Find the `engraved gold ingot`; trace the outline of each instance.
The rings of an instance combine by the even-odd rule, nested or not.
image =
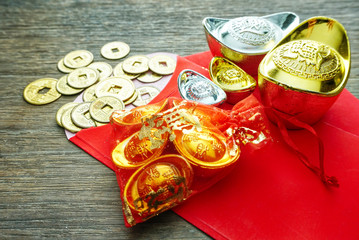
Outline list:
[[[248,74],[239,67],[230,61],[224,58],[218,57],[214,57],[210,63],[210,76],[213,82],[225,91],[227,95],[227,102],[234,104],[246,97],[253,92],[256,86],[256,81]]]
[[[276,47],[269,52],[259,65],[258,83],[263,104],[271,107],[275,110],[309,124],[317,122],[325,113],[335,101],[345,86],[350,72],[350,50],[349,41],[345,30],[343,26],[335,20],[327,17],[314,17],[303,22],[296,28],[281,40]],[[287,127],[295,127],[290,124],[286,122]]]
[[[143,220],[160,213],[178,204],[187,198],[190,194],[190,188],[193,177],[193,172],[191,166],[182,156],[171,154],[167,155],[164,155],[149,162],[134,173],[128,181],[124,189],[124,196],[130,209],[140,215]]]
[[[238,158],[240,154],[240,150],[238,146],[231,140],[227,140],[225,136],[219,133],[213,132],[203,127],[201,132],[194,129],[187,133],[181,132],[176,132],[176,138],[174,142],[176,149],[184,156],[193,164],[205,168],[221,168],[230,165],[235,162]]]
[[[114,163],[120,168],[136,168],[157,157],[161,154],[168,141],[169,133],[167,132],[158,136],[156,135],[157,129],[151,129],[150,136],[146,136],[142,137],[138,131],[132,135],[118,144],[115,148],[112,153],[112,158]]]

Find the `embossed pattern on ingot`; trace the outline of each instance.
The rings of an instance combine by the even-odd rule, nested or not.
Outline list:
[[[233,19],[228,22],[229,26],[228,32],[230,33],[232,37],[244,43],[255,46],[258,46],[266,44],[275,38],[275,28],[273,24],[269,21],[263,18],[255,17],[242,17],[240,18]]]
[[[324,44],[311,40],[298,40],[289,42],[277,48],[273,55],[273,61],[279,68],[291,74],[308,79],[314,79],[320,81],[324,81],[332,78],[340,72],[340,61],[338,55],[335,50]]]
[[[145,219],[154,214],[158,214],[178,204],[187,198],[191,193],[190,189],[193,179],[193,171],[191,166],[181,155],[169,154],[157,158],[149,162],[133,174],[126,184],[124,191],[124,198],[129,207],[139,213],[142,219]]]

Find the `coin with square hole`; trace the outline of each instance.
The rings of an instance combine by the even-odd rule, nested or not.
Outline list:
[[[115,110],[121,110],[125,108],[125,106],[122,100],[116,97],[112,96],[105,96],[98,98],[92,102],[89,108],[89,110],[91,117],[95,120],[99,122],[109,122],[110,118],[110,117]]]
[[[64,58],[64,65],[69,68],[73,68],[74,69],[87,66],[92,62],[94,58],[92,53],[86,50],[74,50],[76,51],[69,52]]]
[[[127,100],[123,102],[125,103],[123,104],[128,105],[132,103],[136,100],[138,96],[138,92],[136,88],[134,92],[134,94]]]
[[[105,62],[93,62],[87,67],[97,70],[99,73],[99,81],[102,81],[106,79],[112,75],[113,70],[111,65]]]
[[[95,91],[95,93],[97,97],[108,96],[113,96],[118,98],[124,101],[128,100],[134,94],[135,88],[133,82],[129,79],[121,77],[111,77],[99,83]]]
[[[148,63],[148,57],[141,55],[137,55],[126,59],[126,60],[123,61],[122,68],[125,72],[133,74],[138,74],[143,73],[149,70]]]
[[[94,84],[98,81],[99,75],[98,71],[94,69],[86,67],[82,67],[84,68],[80,68],[76,69],[68,75],[67,81],[68,85],[69,85],[74,88],[86,88]]]
[[[61,118],[61,122],[64,128],[69,131],[74,133],[78,132],[83,129],[82,128],[75,125],[71,117],[71,113],[74,107],[78,105],[77,104],[64,111]]]
[[[64,95],[74,95],[80,93],[84,89],[74,88],[69,85],[68,86],[67,79],[68,75],[63,75],[57,82],[56,87],[57,91]]]
[[[95,84],[85,89],[82,95],[83,102],[90,102],[94,101],[97,97],[95,91],[97,87],[97,84]]]
[[[57,79],[51,78],[41,78],[43,79],[39,79],[32,82],[26,86],[23,92],[24,99],[29,103],[36,105],[42,105],[50,103],[56,100],[61,97],[61,94],[56,90]]]
[[[86,128],[95,127],[96,125],[89,112],[89,108],[91,104],[91,102],[83,102],[74,107],[72,111],[71,112],[71,118],[74,124],[79,127],[82,128]]]
[[[70,68],[64,65],[64,58],[63,58],[58,62],[57,66],[58,70],[63,73],[69,73],[73,71],[75,69],[71,68]]]
[[[63,127],[62,121],[62,117],[65,111],[66,111],[71,108],[71,109],[77,105],[79,104],[76,102],[70,102],[68,103],[67,103],[60,107],[56,113],[56,121],[59,126]]]
[[[138,80],[144,83],[150,83],[155,82],[159,80],[164,76],[162,75],[160,75],[151,71],[146,71],[148,72],[143,73],[139,76],[137,77],[137,81]]]
[[[138,97],[137,98],[132,104],[137,107],[138,106],[146,105],[147,104],[153,100],[160,92],[160,90],[155,87],[151,86],[145,86],[137,88],[138,93]]]
[[[115,42],[110,42],[104,45],[101,49],[101,54],[104,58],[112,60],[119,59],[123,58],[129,54],[130,50],[130,49],[129,45],[123,42],[117,41],[113,41]]]
[[[113,70],[113,75],[117,77],[125,77],[130,79],[134,79],[138,77],[141,74],[132,74],[124,72],[122,66],[123,62],[119,62],[121,63],[117,64]]]
[[[149,69],[158,74],[163,75],[168,75],[173,73],[176,67],[176,62],[173,58],[166,55],[157,55],[151,58],[150,58],[148,63]]]

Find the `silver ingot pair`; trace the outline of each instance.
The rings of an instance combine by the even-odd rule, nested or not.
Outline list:
[[[209,79],[205,77],[199,73],[193,70],[185,69],[179,74],[178,79],[178,87],[180,94],[183,99],[188,100],[199,102],[204,104],[217,106],[226,101],[226,94],[220,87],[215,84]]]
[[[290,31],[299,24],[299,17],[295,14],[291,12],[283,12],[261,17],[256,17],[252,16],[248,17],[241,17],[233,19],[225,19],[208,17],[203,20],[203,24],[208,44],[213,56],[216,57],[223,57],[235,63],[236,64],[249,74],[253,76],[258,74],[258,65],[268,51],[269,51]]]

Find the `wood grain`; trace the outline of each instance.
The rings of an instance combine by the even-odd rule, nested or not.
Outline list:
[[[60,106],[74,100],[75,96],[63,96],[55,102],[45,106],[33,106],[23,101],[22,92],[26,85],[39,78],[48,77],[60,78],[63,74],[56,69],[57,62],[71,50],[86,49],[92,52],[97,60],[104,60],[100,54],[100,48],[106,43],[112,41],[124,41],[132,47],[130,55],[145,54],[161,51],[175,53],[184,56],[208,50],[201,22],[207,16],[230,18],[245,16],[260,16],[282,11],[292,11],[299,15],[301,20],[320,15],[335,18],[345,26],[351,42],[352,64],[351,76],[346,88],[359,98],[359,27],[359,4],[357,0],[336,1],[332,0],[323,1],[299,0],[294,1],[272,0],[262,1],[258,0],[246,1],[242,0],[222,1],[209,0],[197,1],[190,0],[174,1],[152,0],[145,1],[139,0],[116,1],[100,0],[86,1],[64,0],[36,1],[4,0],[0,1],[0,97],[1,101],[0,154],[0,239],[36,239],[41,238],[64,239],[209,239],[210,237],[170,211],[130,229],[124,227],[119,191],[114,173],[66,139],[63,130],[56,125],[55,114]],[[114,67],[119,61],[105,60]]]

